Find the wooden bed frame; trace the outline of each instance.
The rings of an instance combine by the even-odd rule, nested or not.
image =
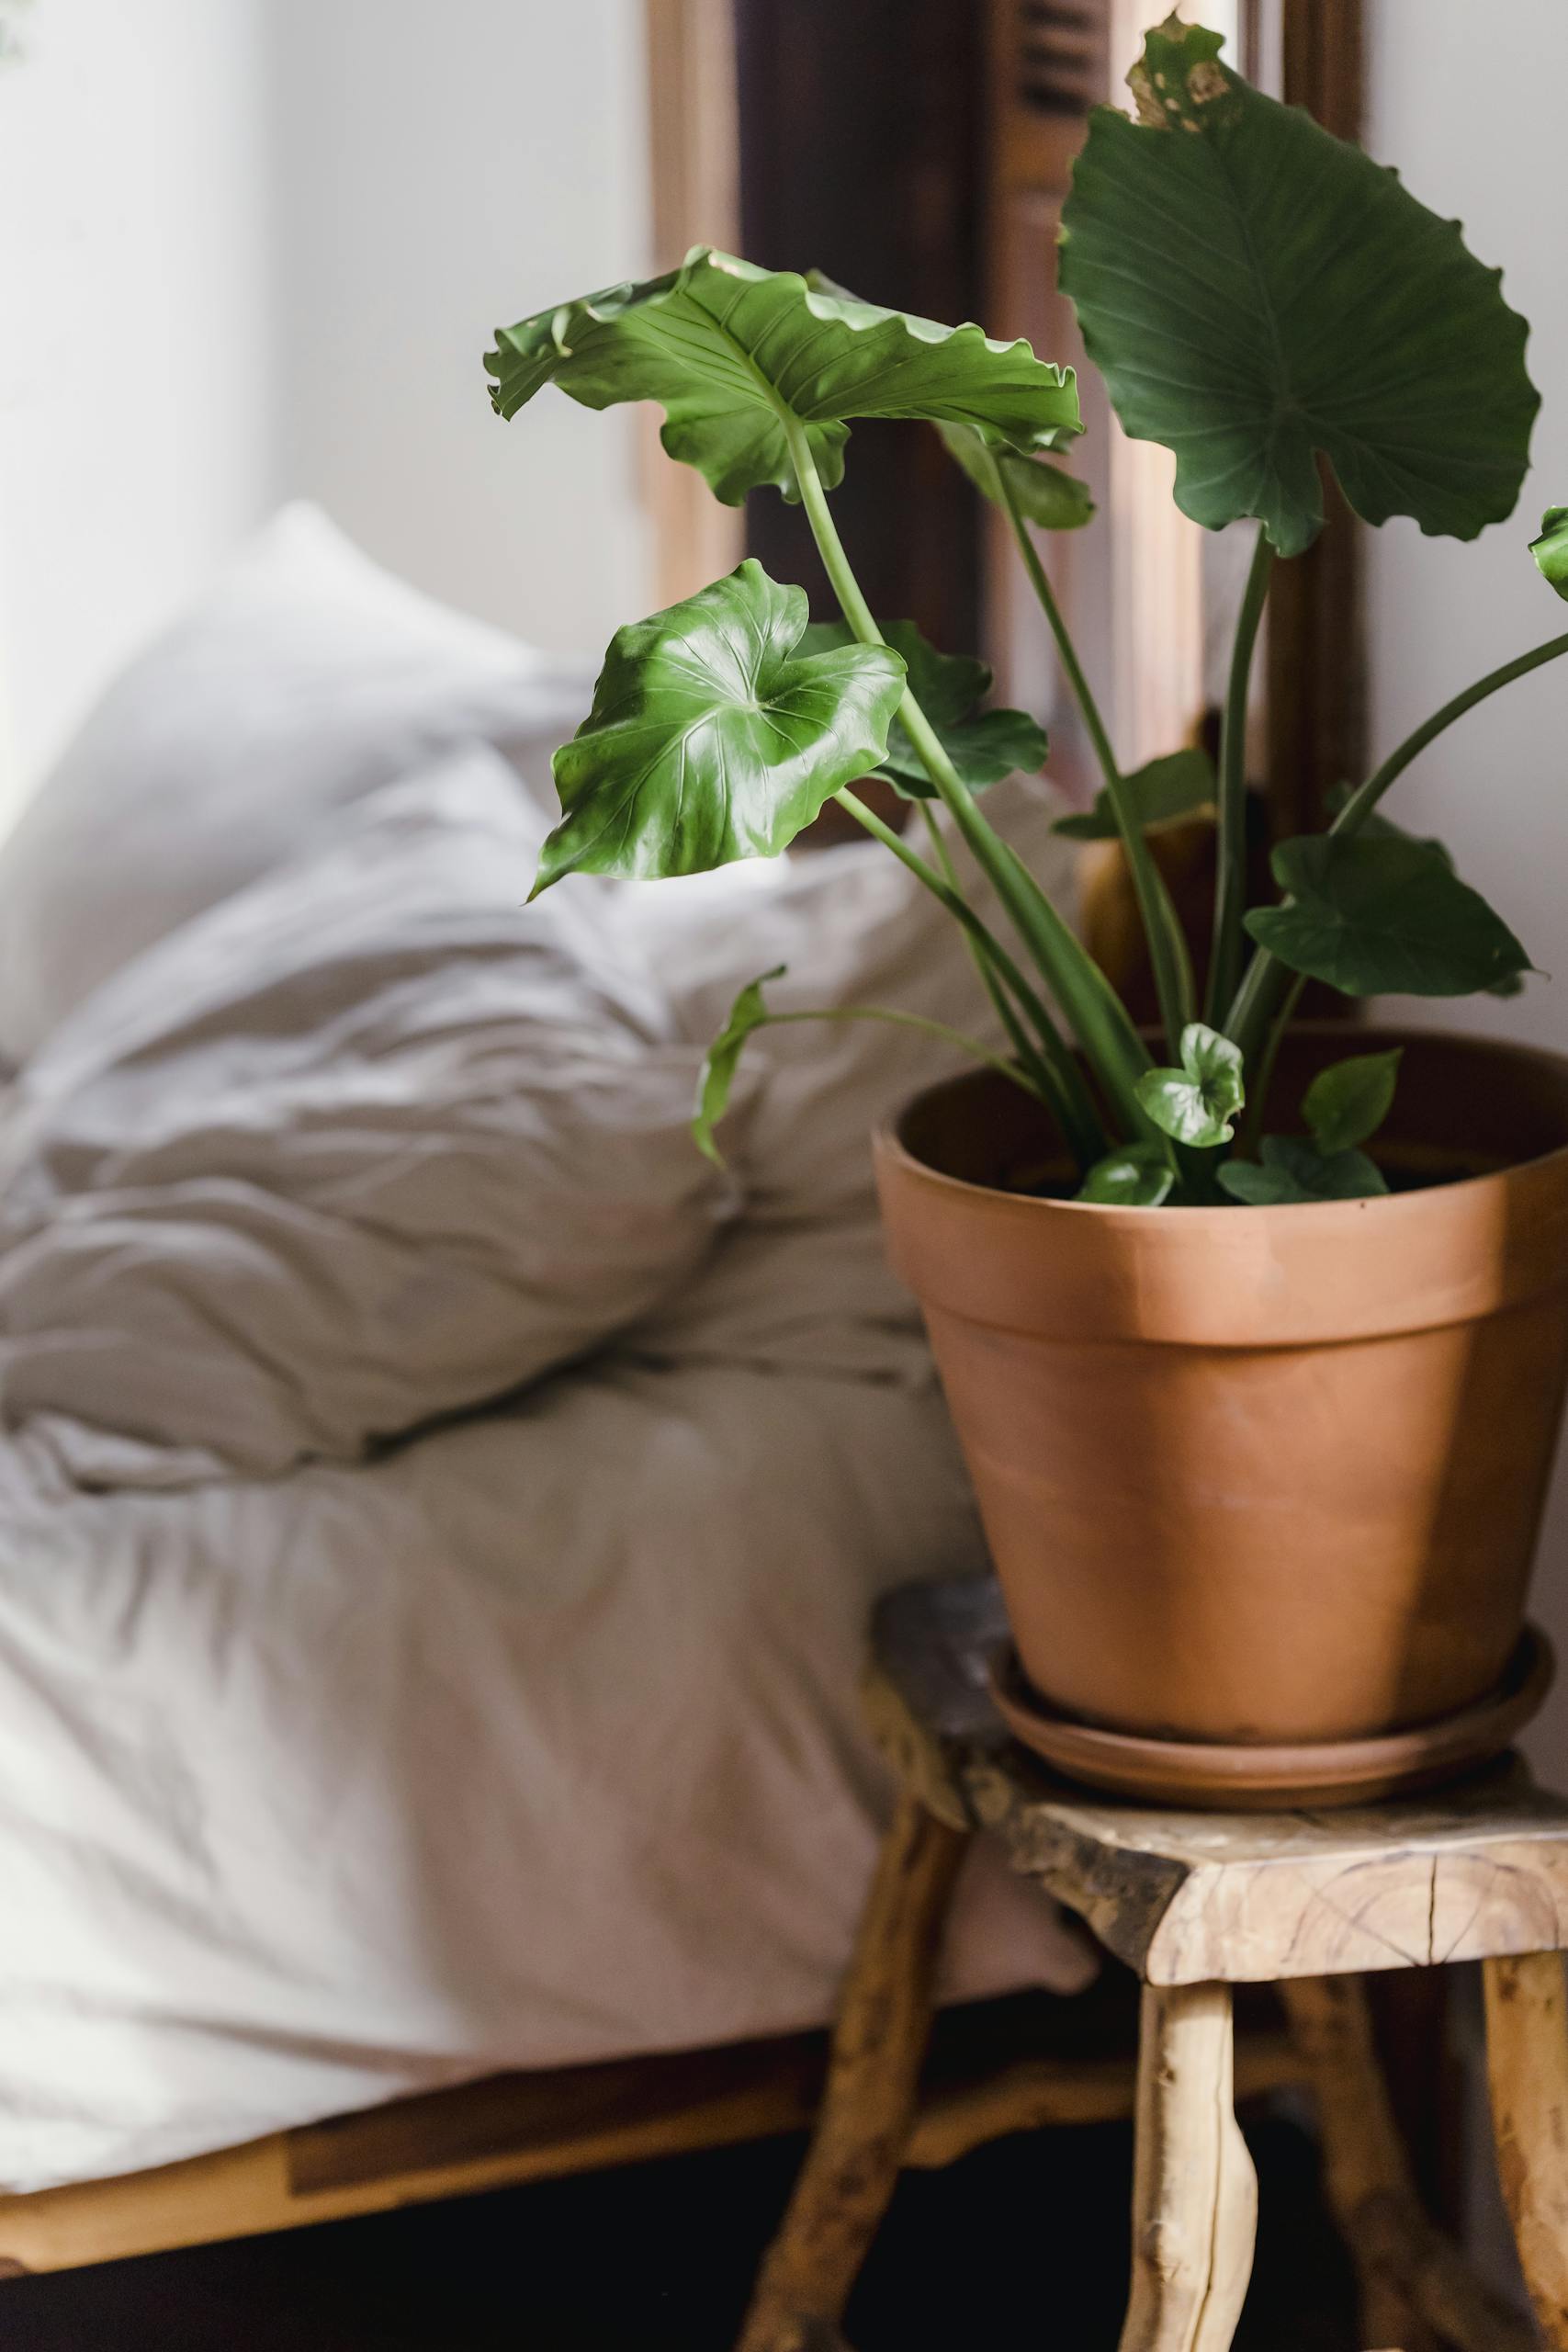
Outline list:
[[[152,2170],[0,2199],[0,2277],[17,2277],[251,2235],[807,2130],[815,2118],[828,2067],[828,2034],[820,2032],[553,2071],[505,2074],[310,2125]],[[1066,2001],[1045,1995],[1004,1997],[950,2010],[939,2022],[907,2165],[935,2169],[1008,2131],[1130,2118],[1134,2100],[1134,2011],[1118,1980]],[[1265,2023],[1242,2037],[1237,2054],[1238,2097],[1257,2097],[1303,2079],[1303,2069],[1281,2028]],[[1042,2038],[1037,2026],[1049,2008],[1057,2030]]]

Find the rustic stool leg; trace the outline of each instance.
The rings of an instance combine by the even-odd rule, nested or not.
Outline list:
[[[1515,2233],[1520,2262],[1543,2335],[1555,2352],[1568,2346],[1568,2009],[1562,1954],[1548,1952],[1486,1960],[1483,1966],[1490,2096],[1500,2179]]]
[[[1534,2334],[1478,2277],[1426,2213],[1417,2194],[1377,2055],[1364,1986],[1359,1976],[1288,1980],[1278,1987],[1298,2049],[1307,2066],[1318,2111],[1326,2199],[1356,2267],[1360,2294],[1362,2340],[1372,2346],[1396,2346],[1408,2352],[1530,2352]]]
[[[1144,1990],[1137,2095],[1132,2292],[1120,2352],[1228,2352],[1251,2275],[1257,2213],[1257,2177],[1235,2117],[1232,2005],[1227,1985],[1207,1984]]]
[[[968,1834],[937,1819],[915,1795],[903,1796],[884,1845],[838,2010],[827,2086],[813,2141],[779,2233],[767,2255],[737,2352],[831,2352],[840,2344],[836,2324],[895,2187],[914,2110],[919,2075],[931,2027],[935,1969],[945,1913]]]

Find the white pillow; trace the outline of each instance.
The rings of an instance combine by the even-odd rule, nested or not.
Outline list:
[[[577,726],[591,695],[592,673],[552,662],[497,630],[442,607],[376,567],[312,506],[286,508],[186,615],[113,683],[0,849],[0,1057],[21,1062],[99,982],[175,927],[307,847],[322,817],[472,739],[498,745],[549,789],[548,752]]]
[[[665,998],[645,964],[606,937],[604,899],[556,892],[525,909],[544,820],[496,754],[475,749],[344,814],[328,843],[192,922],[130,965],[64,1024],[19,1080],[0,1154],[0,1420],[43,1444],[76,1485],[172,1486],[228,1474],[271,1476],[307,1457],[355,1458],[378,1441],[512,1390],[628,1325],[693,1274],[732,1191],[694,1148],[688,1127],[700,1051],[673,1040]]]

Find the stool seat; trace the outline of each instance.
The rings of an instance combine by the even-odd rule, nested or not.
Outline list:
[[[1537,1787],[1517,1757],[1428,1796],[1314,1813],[1193,1812],[1104,1798],[1062,1780],[1010,1737],[988,1695],[989,1667],[1010,1638],[996,1580],[983,1577],[898,1590],[881,1604],[874,1619],[866,1701],[874,1734],[898,1775],[942,1819],[997,1837],[1015,1868],[1082,1917],[1105,1947],[1153,1984],[1257,1982],[1407,1968],[1568,1947],[1568,1803]]]
[[[1075,1914],[1144,1981],[1136,2087],[1132,2292],[1120,2352],[1228,2352],[1251,2270],[1257,2181],[1233,2109],[1236,2083],[1231,1986],[1275,1984],[1322,2132],[1325,2191],[1359,2274],[1363,2345],[1447,2352],[1568,2352],[1568,2005],[1561,1954],[1568,1943],[1568,1802],[1537,1787],[1517,1757],[1437,1794],[1337,1810],[1266,1813],[1161,1809],[1079,1790],[1012,1741],[990,1698],[990,1668],[1009,1638],[999,1591],[988,1576],[901,1589],[876,1609],[865,1688],[867,1715],[900,1789],[840,2000],[827,2094],[790,2209],[763,2266],[738,2352],[848,2352],[839,2326],[848,2294],[916,2135],[917,2098],[942,1930],[960,1859],[976,1835],[994,1838],[1016,1871]],[[1540,2331],[1483,2284],[1423,2211],[1376,2057],[1361,1978],[1367,1972],[1430,1968],[1461,1959],[1483,1962],[1492,2112],[1500,2176]]]

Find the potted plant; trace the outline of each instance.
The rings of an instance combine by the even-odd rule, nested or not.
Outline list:
[[[1130,774],[1120,767],[1030,532],[1084,524],[1089,498],[1055,459],[1081,428],[1074,377],[1029,349],[864,304],[818,276],[768,272],[702,247],[669,276],[565,303],[501,334],[488,360],[495,408],[509,418],[549,380],[591,408],[649,398],[664,406],[663,445],[730,503],[768,484],[804,505],[842,620],[808,628],[807,598],[754,562],[615,637],[586,722],[554,763],[562,808],[535,888],[576,872],[657,877],[780,852],[833,797],[963,925],[1004,1044],[914,1102],[875,1149],[893,1258],[920,1297],[1008,1602],[1022,1670],[1001,1691],[1023,1736],[1077,1772],[1129,1789],[1269,1802],[1405,1786],[1496,1750],[1540,1696],[1548,1665],[1522,1630],[1526,1587],[1568,1377],[1568,1062],[1472,1038],[1359,1033],[1292,1019],[1307,979],[1355,997],[1512,989],[1530,967],[1525,949],[1437,843],[1399,830],[1383,808],[1389,790],[1433,738],[1511,680],[1568,650],[1562,633],[1468,685],[1348,792],[1326,831],[1275,847],[1276,902],[1246,906],[1244,728],[1251,665],[1275,563],[1300,557],[1323,527],[1325,466],[1357,514],[1468,540],[1517,505],[1538,401],[1523,365],[1527,327],[1460,235],[1361,152],[1251,88],[1221,62],[1219,36],[1173,18],[1149,35],[1132,80],[1138,119],[1096,110],[1064,218],[1060,277],[1123,426],[1175,451],[1177,503],[1203,526],[1256,526],[1215,766],[1189,748]],[[1024,713],[979,707],[988,673],[870,613],[831,516],[851,420],[866,415],[928,422],[1010,524],[1103,774],[1096,807],[1061,830],[1119,839],[1148,940],[1161,1028],[1149,1039],[984,809],[987,786],[1045,758],[1045,737]],[[1152,829],[1213,803],[1218,865],[1213,932],[1201,985],[1148,840]],[[768,1019],[765,975],[744,989],[705,1070],[695,1133],[709,1151],[745,1039]],[[1547,582],[1568,595],[1568,513],[1553,510],[1533,548]],[[853,787],[875,775],[916,805],[908,836],[879,820]],[[971,863],[990,887],[988,921],[962,877]]]

